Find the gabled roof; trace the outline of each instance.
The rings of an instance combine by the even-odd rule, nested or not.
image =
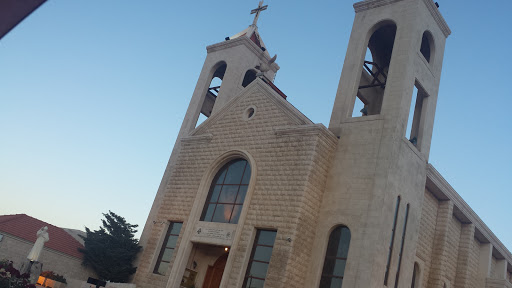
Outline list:
[[[35,243],[37,238],[36,234],[39,229],[45,226],[48,226],[49,241],[45,243],[44,247],[78,258],[82,258],[83,254],[78,251],[78,248],[82,248],[85,247],[81,244],[62,228],[50,224],[35,218],[29,216],[25,214],[17,214],[13,215],[0,215],[0,233],[6,233],[19,238]],[[29,252],[27,251],[27,256]]]

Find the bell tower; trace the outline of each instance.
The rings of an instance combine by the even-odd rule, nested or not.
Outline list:
[[[446,38],[451,32],[433,0],[367,0],[354,4],[355,18],[330,121],[329,128],[339,139],[330,174],[326,185],[316,238],[328,237],[332,228],[341,225],[348,227],[352,233],[342,287],[411,287],[412,269],[405,269],[414,265],[419,223],[426,180],[427,167]],[[321,275],[322,260],[321,256],[310,265],[315,274]],[[326,244],[319,240],[312,254],[325,255]],[[318,287],[321,276],[312,276],[310,287]],[[433,287],[443,287],[435,282]]]
[[[411,136],[407,138],[428,160],[436,104],[446,38],[452,33],[432,0],[415,0],[381,1],[367,0],[354,4],[356,13],[329,127],[333,130],[338,130],[343,123],[357,121],[353,118],[372,116],[364,120],[383,118],[393,120],[397,127],[393,133]],[[410,120],[408,119],[411,103],[416,103]]]
[[[252,10],[250,14],[256,14],[253,23],[247,28],[232,36],[226,38],[221,42],[206,47],[207,55],[183,121],[152,207],[140,239],[140,245],[145,246],[148,240],[150,229],[156,219],[156,215],[163,198],[165,188],[169,180],[177,156],[181,148],[181,139],[189,135],[203,121],[216,113],[238,94],[258,76],[262,76],[273,81],[276,73],[280,68],[275,62],[275,55],[272,59],[258,31],[257,22],[260,12],[266,9],[267,5],[263,6],[262,0],[257,8]],[[265,65],[265,69],[260,67]]]

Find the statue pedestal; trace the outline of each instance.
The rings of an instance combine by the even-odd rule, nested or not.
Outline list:
[[[24,274],[26,273],[30,274],[29,281],[31,284],[35,284],[37,282],[38,278],[42,271],[42,268],[43,264],[37,261],[30,261],[29,259],[25,259],[22,263],[20,269],[20,274]]]

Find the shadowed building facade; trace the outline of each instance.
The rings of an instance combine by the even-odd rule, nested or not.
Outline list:
[[[396,287],[511,287],[512,255],[472,210],[428,162],[445,42],[451,31],[432,0],[369,0],[355,3],[355,18],[329,125],[315,124],[288,102],[286,95],[271,82],[280,66],[273,62],[259,34],[256,23],[239,33],[207,48],[207,56],[171,156],[141,238],[143,247],[134,281],[140,287]],[[259,4],[256,15],[266,7]],[[201,115],[207,119],[198,124]]]
[[[78,249],[84,249],[83,240],[79,235],[86,236],[85,232],[72,229],[61,228],[24,214],[15,214],[13,215],[0,215],[0,260],[8,260],[13,262],[15,268],[19,269],[22,264],[27,258],[37,239],[36,233],[43,227],[48,226],[49,241],[45,243],[38,260],[42,265],[43,271],[51,271],[64,276],[67,280],[70,286],[76,281],[84,281],[91,277],[97,277],[96,273],[89,268],[82,266],[83,254]]]

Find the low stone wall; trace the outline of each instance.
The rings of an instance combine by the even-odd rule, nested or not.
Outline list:
[[[136,284],[130,283],[119,283],[107,282],[106,288],[136,288]]]
[[[95,288],[96,286],[92,284],[90,284],[85,281],[78,280],[72,279],[70,279],[66,281],[68,282],[65,288]],[[132,283],[121,283],[107,282],[106,287],[104,288],[136,288],[136,285]]]

